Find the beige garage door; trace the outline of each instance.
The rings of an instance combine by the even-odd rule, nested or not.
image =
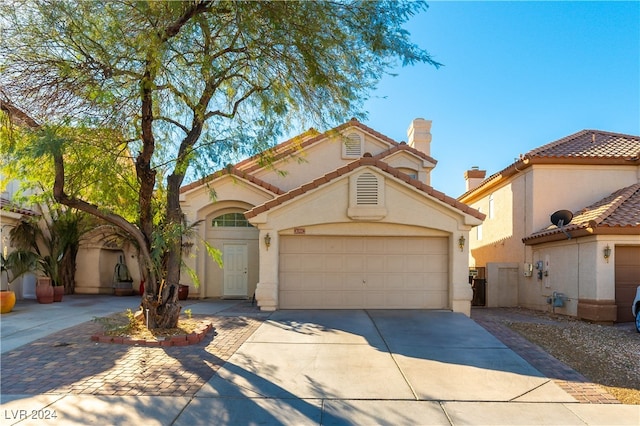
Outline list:
[[[280,242],[279,308],[288,309],[310,308],[319,309],[355,309],[359,308],[398,309],[448,309],[448,238],[402,237],[289,236],[283,236]]]
[[[640,285],[640,246],[615,246],[615,299],[617,307],[617,322],[629,322],[634,320],[631,309],[631,305],[635,295],[637,286]]]

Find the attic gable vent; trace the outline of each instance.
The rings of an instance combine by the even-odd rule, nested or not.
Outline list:
[[[385,204],[385,179],[380,175],[365,169],[360,173],[354,173],[349,179],[349,207],[346,214],[353,220],[364,221],[376,221],[381,220],[388,214]]]
[[[353,158],[360,158],[362,154],[362,139],[360,135],[356,133],[350,133],[344,138],[344,142],[343,153],[344,157]]]
[[[356,205],[378,205],[378,181],[375,175],[366,171],[357,177],[356,186]]]

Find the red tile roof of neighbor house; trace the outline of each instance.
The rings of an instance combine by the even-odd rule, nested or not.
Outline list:
[[[484,220],[485,215],[465,204],[417,180],[410,177],[377,158],[365,155],[365,156],[323,176],[318,178],[311,182],[294,189],[262,205],[256,207],[245,213],[245,217],[250,218],[262,213],[321,186],[362,166],[373,166],[412,186],[436,199],[478,219]]]
[[[34,211],[29,209],[23,208],[13,203],[9,200],[5,198],[0,197],[0,209],[14,213],[29,216],[36,216],[39,214]]]
[[[576,237],[595,234],[640,234],[640,182],[617,191],[605,198],[575,213],[571,223],[564,227],[565,231]],[[534,244],[567,238],[557,226],[552,225],[542,230],[538,231],[523,239],[524,244]]]
[[[514,175],[535,164],[590,164],[613,165],[632,165],[640,163],[640,136],[630,135],[594,130],[584,130],[534,149],[521,156],[519,160],[502,170],[490,176],[479,185],[461,195],[458,200],[466,200],[470,195],[483,192],[504,178]]]

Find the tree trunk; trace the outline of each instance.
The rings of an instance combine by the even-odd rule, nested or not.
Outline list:
[[[178,284],[169,284],[163,283],[160,287],[160,294],[158,300],[149,294],[145,294],[141,303],[141,308],[146,320],[148,317],[148,326],[150,329],[157,328],[175,328],[178,322],[181,306],[177,301],[178,289]]]
[[[60,262],[59,271],[60,283],[64,286],[65,290],[65,294],[74,294],[75,290],[75,281],[76,261],[76,257],[78,249],[77,244],[68,248]]]

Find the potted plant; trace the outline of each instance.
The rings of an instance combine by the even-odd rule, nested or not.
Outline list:
[[[37,259],[37,267],[48,280],[39,278],[36,290],[36,296],[38,292],[38,287],[42,286],[46,293],[53,291],[57,302],[62,301],[62,297],[66,292],[73,293],[75,269],[75,260],[79,244],[80,235],[88,229],[88,225],[84,221],[82,216],[71,211],[58,209],[52,204],[48,204],[46,210],[50,213],[43,219],[25,218],[10,231],[12,245],[20,250],[33,252]],[[47,289],[51,286],[52,290]]]
[[[13,252],[8,255],[0,254],[0,273],[5,272],[7,279],[7,289],[0,291],[0,313],[10,313],[15,305],[16,299],[15,292],[11,288],[11,283],[24,274],[35,269],[37,261],[37,256],[31,252],[18,250]]]

